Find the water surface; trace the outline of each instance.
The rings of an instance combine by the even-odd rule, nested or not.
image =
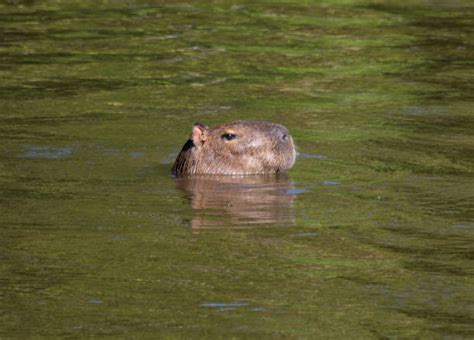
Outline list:
[[[63,337],[110,336],[368,338],[472,338],[474,334],[474,202],[473,161],[474,157],[473,76],[474,7],[470,1],[392,1],[348,0],[251,2],[247,1],[33,1],[10,0],[0,3],[0,235],[0,338]],[[177,180],[170,173],[172,163],[196,121],[210,125],[240,119],[267,120],[287,125],[301,154],[288,176],[272,178]]]

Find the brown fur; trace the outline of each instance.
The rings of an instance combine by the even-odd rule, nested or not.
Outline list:
[[[244,175],[285,172],[293,166],[295,159],[295,148],[291,137],[288,131],[284,126],[267,122],[247,122],[243,121],[219,125],[211,128],[200,124],[194,124],[190,138],[184,145],[173,166],[172,171],[176,176],[207,174],[232,175]]]

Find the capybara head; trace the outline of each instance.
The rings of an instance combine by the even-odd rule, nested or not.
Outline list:
[[[211,128],[198,123],[194,124],[190,138],[184,145],[173,166],[172,172],[177,176],[213,174],[218,175],[245,175],[283,172],[289,170],[295,162],[295,148],[291,137],[286,127],[268,122],[254,121],[244,121],[219,125]]]

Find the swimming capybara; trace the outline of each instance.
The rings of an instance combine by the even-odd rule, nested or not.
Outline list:
[[[177,176],[200,175],[210,174],[215,175],[246,175],[285,172],[291,168],[295,161],[295,146],[287,128],[281,125],[262,121],[242,121],[232,123],[222,124],[211,128],[198,123],[194,124],[190,138],[185,144],[177,157],[172,169],[173,174]]]

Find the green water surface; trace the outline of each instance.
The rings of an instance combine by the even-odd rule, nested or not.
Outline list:
[[[471,0],[430,0],[180,1],[142,0],[62,1],[8,0],[0,1],[0,338],[64,337],[185,338],[230,338],[453,339],[474,337],[474,6]],[[214,180],[175,180],[170,172],[174,158],[197,121],[210,125],[239,119],[272,121],[288,126],[300,153],[288,177]]]

